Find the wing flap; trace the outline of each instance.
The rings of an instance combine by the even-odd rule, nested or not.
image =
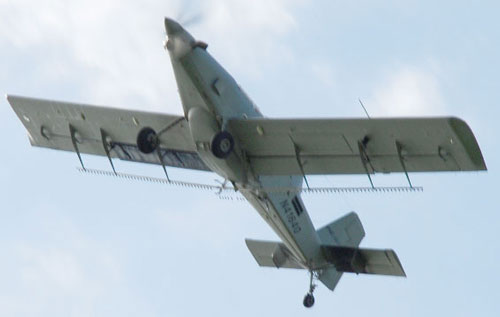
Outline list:
[[[449,171],[468,171],[487,170],[480,149],[472,132],[464,121],[451,117],[437,118],[352,119],[235,119],[230,121],[229,126],[245,151],[256,174],[271,175],[301,174],[303,169],[305,174],[354,174],[375,173],[406,172]],[[397,143],[402,146],[399,152]],[[364,164],[362,157],[366,158]]]
[[[111,147],[110,156],[126,160],[146,163],[161,164],[157,153],[147,154],[141,153],[136,146],[137,133],[144,127],[151,127],[156,131],[160,131],[178,120],[178,123],[160,136],[160,154],[165,165],[202,170],[209,170],[197,155],[195,145],[192,140],[187,122],[179,116],[119,109],[115,108],[95,106],[15,96],[7,96],[8,101],[27,130],[31,145],[41,147],[67,151],[75,151],[70,132],[70,125],[76,130],[75,135],[79,152],[87,154],[106,156],[101,131],[104,131]]]

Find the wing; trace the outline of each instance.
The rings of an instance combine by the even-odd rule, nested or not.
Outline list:
[[[156,113],[142,112],[53,101],[14,96],[7,96],[8,101],[28,131],[30,141],[33,146],[105,156],[119,158],[124,160],[147,163],[199,170],[209,170],[197,154],[187,123],[183,117]],[[149,154],[145,154],[139,151],[136,145],[136,139],[139,132],[143,127],[150,127],[157,131],[170,127],[166,132],[160,135],[160,151]]]
[[[405,172],[450,171],[468,171],[487,170],[480,149],[472,132],[464,121],[451,117],[437,118],[354,119],[232,119],[229,124],[230,130],[238,140],[249,161],[254,173],[266,175],[309,174],[349,174]]]

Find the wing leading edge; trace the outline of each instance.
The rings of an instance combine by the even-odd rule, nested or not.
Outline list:
[[[7,96],[8,101],[28,131],[30,143],[34,146],[104,156],[125,160],[199,170],[209,170],[198,155],[187,124],[183,117],[179,116],[102,107],[55,101],[37,99],[15,96]],[[139,132],[143,127],[150,127],[157,131],[161,131],[170,126],[167,132],[160,134],[160,146],[159,151],[148,154],[140,152],[136,145],[136,139]]]
[[[436,118],[339,119],[236,119],[230,121],[229,127],[240,143],[255,173],[260,175],[315,174],[353,174],[403,172],[465,171],[475,171],[486,170],[486,166],[476,140],[471,130],[464,121],[453,117]]]

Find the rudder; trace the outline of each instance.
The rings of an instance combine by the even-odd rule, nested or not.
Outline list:
[[[341,246],[358,247],[365,235],[364,229],[358,216],[355,212],[350,212],[350,213],[317,230],[318,235],[323,245],[334,246]]]

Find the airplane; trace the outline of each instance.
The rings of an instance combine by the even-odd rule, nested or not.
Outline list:
[[[319,229],[315,229],[301,196],[301,192],[311,190],[307,181],[307,175],[338,175],[363,174],[368,176],[372,187],[360,188],[378,190],[373,184],[371,176],[377,173],[405,173],[411,190],[415,189],[407,174],[412,172],[467,171],[483,171],[487,169],[478,144],[471,130],[463,120],[453,117],[413,118],[307,119],[275,119],[265,117],[228,72],[208,53],[206,43],[197,40],[177,22],[165,17],[167,38],[163,46],[169,53],[183,108],[184,116],[127,110],[8,95],[7,99],[26,129],[32,146],[75,152],[85,171],[81,153],[108,157],[114,175],[118,175],[113,164],[113,158],[129,161],[162,165],[169,183],[166,167],[173,167],[214,172],[232,184],[232,190],[238,191],[257,211],[278,236],[281,242],[246,239],[246,244],[259,266],[265,267],[299,269],[307,270],[309,275],[309,289],[303,300],[304,307],[312,307],[315,300],[313,294],[318,280],[333,292],[343,273],[388,275],[406,277],[405,272],[395,252],[389,249],[368,249],[359,247],[365,232],[358,215],[352,212]]]

